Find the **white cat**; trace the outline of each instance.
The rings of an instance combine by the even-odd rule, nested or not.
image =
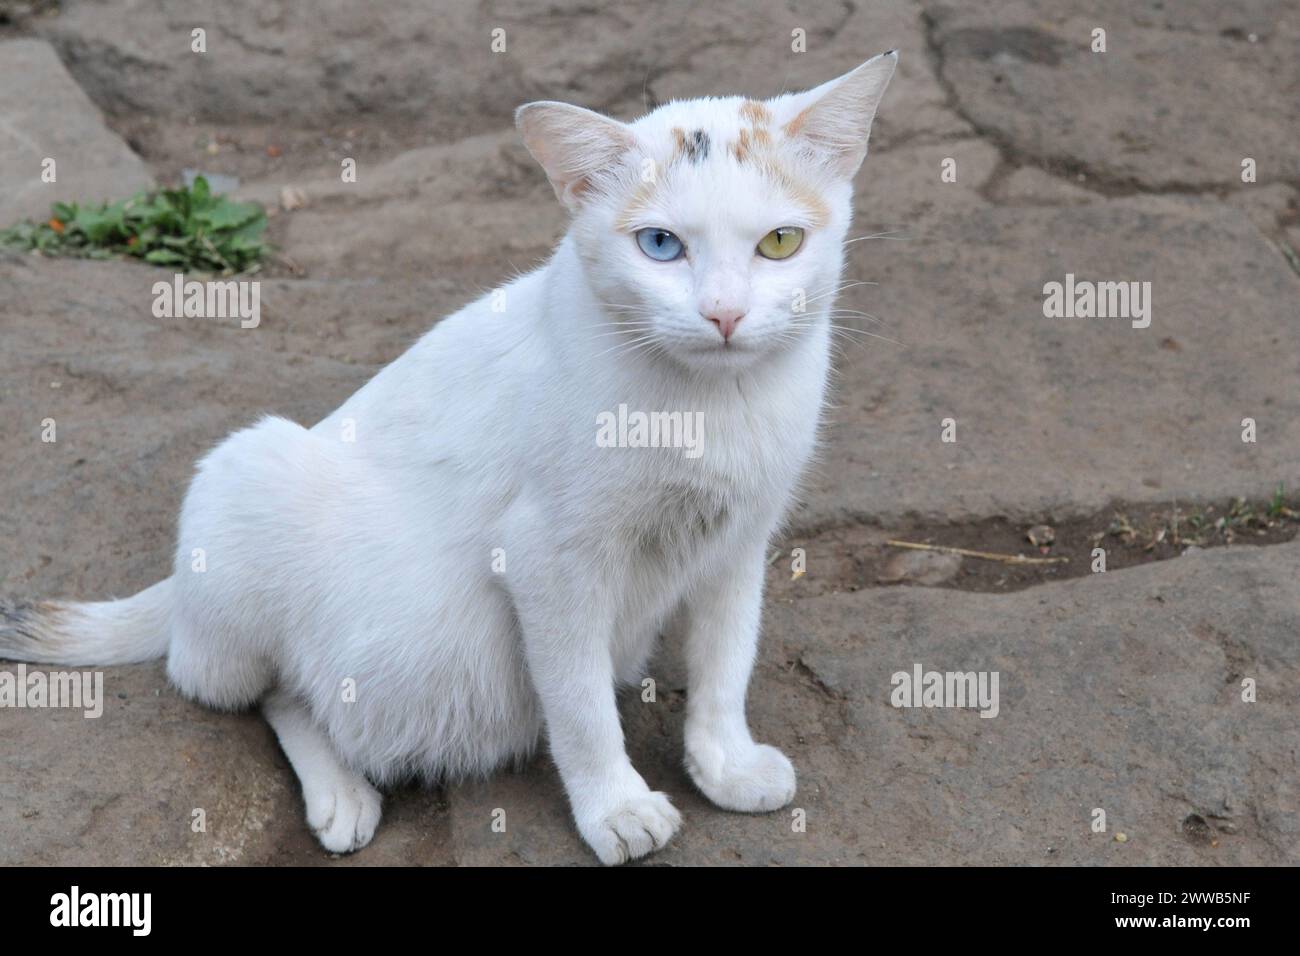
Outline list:
[[[629,125],[556,101],[527,104],[516,113],[520,133],[574,219],[548,264],[444,320],[312,430],[273,416],[230,436],[202,460],[182,506],[173,576],[126,600],[0,605],[0,655],[65,664],[115,664],[167,656],[168,675],[184,694],[213,707],[235,709],[260,703],[301,781],[308,822],[328,851],[351,852],[370,842],[381,815],[378,786],[409,776],[450,781],[528,757],[545,729],[581,835],[605,864],[641,857],[669,841],[681,818],[664,794],[650,790],[625,753],[615,685],[642,680],[656,637],[671,617],[683,621],[689,679],[684,753],[691,779],[719,807],[746,812],[773,811],[794,798],[796,773],[782,752],[751,739],[744,700],[758,640],[766,548],[814,448],[828,374],[831,306],[840,280],[854,174],[866,156],[870,124],[898,59],[891,51],[812,91],[760,102],[735,98],[672,102]],[[678,413],[704,423],[699,447],[607,447],[598,424],[622,405],[633,411]]]

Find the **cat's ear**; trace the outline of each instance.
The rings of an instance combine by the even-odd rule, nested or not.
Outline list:
[[[545,171],[560,201],[571,210],[577,209],[601,174],[616,166],[625,152],[635,145],[634,135],[626,125],[589,110],[560,102],[540,101],[523,105],[516,112],[516,124],[525,145]]]
[[[785,108],[791,113],[784,121],[783,130],[788,138],[808,150],[815,159],[828,165],[835,175],[851,179],[865,159],[872,121],[898,61],[897,51],[890,51],[872,58],[850,72],[791,99]]]

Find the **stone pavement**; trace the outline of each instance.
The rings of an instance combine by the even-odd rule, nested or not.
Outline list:
[[[434,19],[414,0],[386,4],[382,18],[334,1],[309,20],[251,0],[227,3],[220,24],[189,0],[170,5],[144,31],[122,4],[71,3],[0,26],[0,221],[41,214],[50,198],[116,198],[192,167],[240,177],[240,194],[276,207],[286,186],[307,200],[272,219],[281,258],[262,279],[262,324],[158,321],[150,313],[153,268],[0,255],[0,595],[18,598],[125,595],[165,575],[177,507],[195,458],[231,430],[270,410],[308,424],[326,413],[442,315],[545,256],[565,219],[510,127],[512,108],[530,98],[561,98],[628,117],[665,98],[727,92],[765,95],[822,81],[891,46],[902,53],[858,186],[856,235],[889,235],[852,245],[846,275],[865,282],[840,300],[881,320],[852,324],[896,340],[843,341],[823,456],[780,548],[807,547],[808,574],[792,583],[787,558],[773,564],[763,646],[750,703],[756,734],[788,752],[800,773],[801,831],[790,813],[739,817],[708,806],[680,769],[685,678],[673,640],[655,658],[656,702],[622,701],[630,752],[649,783],[670,792],[687,820],[675,843],[648,864],[1300,863],[1300,543],[1212,548],[1152,564],[994,594],[944,587],[833,586],[827,529],[963,528],[988,517],[1061,521],[1116,505],[1198,504],[1300,488],[1300,159],[1300,19],[1286,2],[1051,2],[819,4],[793,15],[784,3],[630,6],[599,11],[566,1],[510,4],[511,14],[452,4]],[[330,859],[306,831],[291,771],[260,717],[211,713],[177,698],[156,664],[106,670],[103,718],[56,710],[0,710],[0,863],[588,864],[548,758],[478,784],[391,793],[375,843],[352,858]],[[1152,322],[1044,317],[1042,287],[1066,277],[1152,282]],[[890,707],[892,674],[923,668],[1000,673],[999,713]],[[44,194],[27,167],[59,156],[58,193]],[[208,54],[188,53],[193,25],[208,24]],[[338,182],[339,157],[358,158],[358,183]],[[488,52],[492,27],[507,29],[507,53]],[[43,418],[58,420],[59,442],[38,441]],[[808,53],[789,52],[794,28],[806,30]],[[1093,808],[1106,809],[1108,832],[1091,833]],[[1243,158],[1257,160],[1258,182],[1241,182]],[[1240,441],[1245,417],[1257,420],[1258,442]],[[207,833],[190,832],[193,809],[206,810]],[[957,442],[940,441],[943,419],[955,419]],[[1096,27],[1106,29],[1107,52],[1090,51]],[[1257,701],[1241,700],[1242,679],[1255,679]],[[955,160],[956,182],[940,181],[945,159]]]

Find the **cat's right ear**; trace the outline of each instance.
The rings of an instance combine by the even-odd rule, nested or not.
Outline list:
[[[895,69],[899,54],[893,50],[870,59],[852,71],[807,92],[787,99],[783,108],[799,110],[784,123],[783,129],[790,138],[807,148],[815,158],[846,179],[853,177],[867,155],[869,134],[876,111]]]
[[[560,201],[571,210],[577,210],[602,173],[617,165],[624,154],[636,144],[633,134],[624,124],[589,110],[560,102],[540,101],[523,105],[516,112],[516,125],[528,150],[544,169]]]

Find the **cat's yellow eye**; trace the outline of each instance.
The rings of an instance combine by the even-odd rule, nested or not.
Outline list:
[[[763,237],[757,247],[758,253],[768,259],[777,260],[787,258],[799,249],[803,240],[804,233],[803,229],[796,227],[781,227],[773,230]]]

